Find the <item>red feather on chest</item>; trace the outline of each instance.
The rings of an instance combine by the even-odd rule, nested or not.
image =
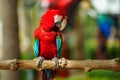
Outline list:
[[[46,59],[51,59],[57,56],[57,50],[56,41],[56,37],[57,33],[52,31],[53,32],[45,32],[42,30],[41,29],[38,35],[39,40],[40,38],[40,49],[39,47],[40,51],[39,55],[42,56]]]

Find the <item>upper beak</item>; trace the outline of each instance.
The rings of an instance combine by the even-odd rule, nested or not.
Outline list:
[[[66,19],[67,18],[63,19],[61,24],[60,31],[61,31],[66,27],[67,21]]]

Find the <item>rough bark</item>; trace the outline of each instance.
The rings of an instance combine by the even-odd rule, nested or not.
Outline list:
[[[36,67],[36,65],[38,61],[38,60],[36,57],[35,59],[29,60],[20,60],[16,59],[12,60],[1,61],[0,64],[0,69],[11,70],[18,70],[31,69],[41,71],[39,70],[46,69],[61,69],[59,70],[64,69],[79,69],[87,71],[98,70],[110,70],[118,72],[120,72],[120,58],[113,59],[109,60],[68,60],[64,58],[59,59],[58,62],[58,67],[55,66],[55,62],[50,60],[44,60],[41,66]]]
[[[19,58],[20,56],[19,42],[18,33],[18,20],[17,16],[18,18],[17,13],[17,1],[19,0],[2,0],[2,14],[3,30],[3,54],[4,52],[3,56],[3,60],[8,59]],[[20,77],[20,72],[16,71],[18,72],[4,71],[3,71],[2,75],[2,79],[0,80],[14,80],[18,79],[16,80],[21,80]]]

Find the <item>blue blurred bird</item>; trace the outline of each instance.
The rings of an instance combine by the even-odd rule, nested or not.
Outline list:
[[[113,21],[111,17],[107,14],[99,14],[98,17],[98,25],[101,31],[105,37],[109,37],[110,33],[110,30],[113,24]]]

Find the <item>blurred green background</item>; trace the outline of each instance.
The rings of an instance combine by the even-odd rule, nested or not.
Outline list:
[[[68,59],[112,59],[118,57],[120,57],[120,6],[120,0],[82,0],[77,6],[71,19],[72,23],[68,23],[67,28],[62,32],[64,41],[63,44],[62,56],[60,57],[64,57]],[[18,6],[17,10],[18,15],[18,19],[19,29],[18,27],[19,32],[19,36],[20,58],[23,59],[31,59],[35,58],[32,48],[32,41],[34,29],[39,25],[39,22],[42,15],[47,9],[47,8],[42,7],[41,4],[43,0],[18,0]],[[56,80],[120,80],[120,72],[115,72],[107,70],[97,70],[90,72],[86,72],[79,70],[67,70],[62,72],[58,72],[59,75],[56,76]],[[4,57],[4,48],[3,50],[4,40],[3,21],[3,14],[4,10],[2,3],[3,0],[0,0],[0,61],[5,58]],[[99,15],[100,15],[103,14],[111,18],[112,22],[111,21],[112,26],[108,29],[110,30],[109,36],[105,36],[102,32],[99,26],[100,26],[99,21]],[[41,80],[40,75],[41,73],[36,71],[30,70],[24,70],[20,72],[22,77],[21,80]],[[4,78],[1,78],[4,71],[0,71],[0,80],[4,80]],[[61,76],[61,74],[59,73],[63,73],[66,72],[66,76]]]

